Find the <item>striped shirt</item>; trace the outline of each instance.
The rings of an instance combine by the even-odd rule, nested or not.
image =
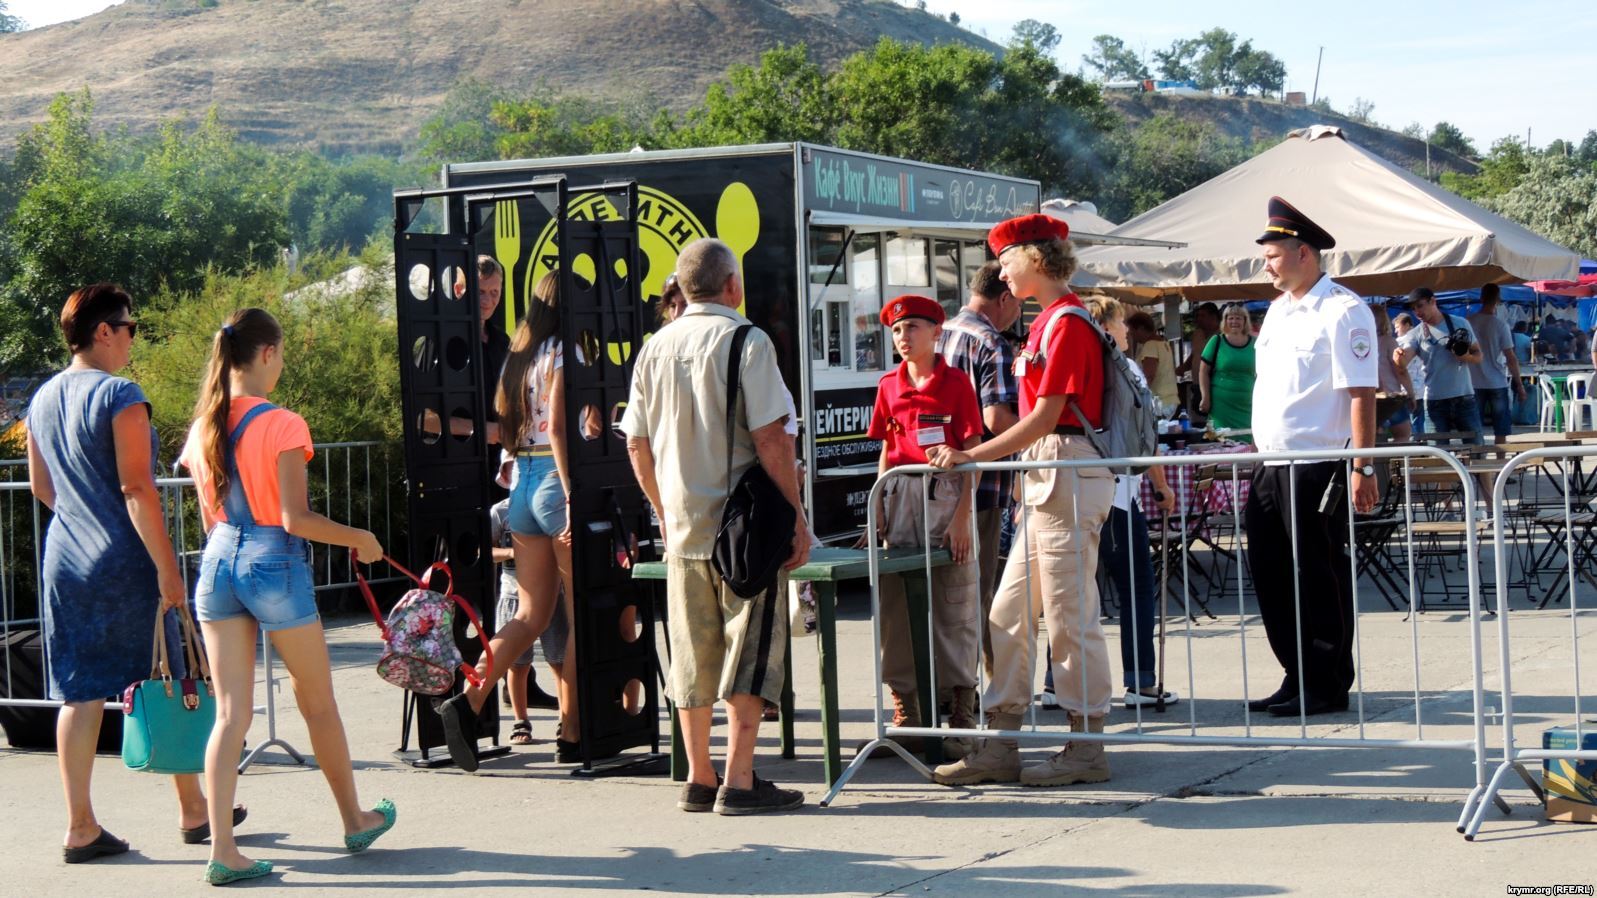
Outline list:
[[[979,406],[984,409],[997,405],[1006,405],[1012,412],[1017,407],[1019,396],[1013,372],[1014,353],[1009,343],[984,316],[965,307],[955,316],[944,323],[936,350],[947,363],[966,372],[975,387]],[[984,472],[976,490],[977,511],[1005,507],[1013,475],[1008,472]],[[984,430],[984,441],[994,435]]]

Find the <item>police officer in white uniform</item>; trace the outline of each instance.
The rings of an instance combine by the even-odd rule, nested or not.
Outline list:
[[[1367,513],[1377,501],[1377,485],[1369,458],[1354,459],[1349,485],[1344,460],[1260,466],[1255,475],[1245,513],[1248,555],[1268,642],[1285,673],[1280,689],[1270,696],[1250,702],[1250,709],[1280,716],[1311,715],[1346,709],[1354,680],[1352,582],[1348,553],[1348,486],[1356,509]],[[1280,197],[1271,198],[1262,244],[1266,268],[1280,294],[1271,304],[1257,339],[1252,433],[1261,452],[1363,448],[1373,446],[1378,368],[1373,314],[1361,299],[1322,273],[1320,253],[1335,246],[1333,237]]]

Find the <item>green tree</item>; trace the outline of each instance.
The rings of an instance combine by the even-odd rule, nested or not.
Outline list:
[[[1097,73],[1099,80],[1106,81],[1129,80],[1144,80],[1150,77],[1147,66],[1137,54],[1128,48],[1120,38],[1105,33],[1093,37],[1093,51],[1083,56],[1083,62],[1087,68]]]
[[[21,32],[27,28],[26,23],[20,18],[9,13],[8,6],[4,0],[0,0],[0,34]]]
[[[1061,73],[1056,63],[1032,43],[1013,47],[1000,58],[970,46],[948,44],[932,47],[883,39],[870,50],[848,58],[831,80],[839,121],[834,142],[843,147],[961,167],[978,168],[1039,179],[1046,189],[1080,191],[1095,185],[1103,137],[1112,128],[1113,116],[1103,104],[1098,87],[1077,76]]]
[[[1194,66],[1195,60],[1200,50],[1197,40],[1178,39],[1166,50],[1155,50],[1152,54],[1158,65],[1160,79],[1180,81],[1196,80],[1197,76]]]
[[[1247,159],[1253,153],[1238,139],[1226,136],[1211,123],[1184,119],[1168,112],[1161,112],[1134,128],[1124,128],[1116,133],[1112,142],[1110,175],[1095,198],[1105,216],[1116,221],[1127,220],[1215,177]]]
[[[1494,142],[1489,153],[1482,159],[1477,173],[1470,175],[1447,171],[1441,174],[1440,183],[1450,190],[1476,202],[1484,202],[1507,193],[1517,186],[1529,171],[1531,159],[1535,154],[1528,151],[1522,141],[1513,137],[1506,137]]]
[[[1029,46],[1044,55],[1051,55],[1061,41],[1061,35],[1055,26],[1030,18],[1019,21],[1014,27],[1009,46],[1017,48]]]
[[[169,121],[154,139],[108,138],[92,130],[93,98],[86,92],[57,96],[45,121],[19,140],[14,172],[21,192],[7,222],[4,261],[6,283],[0,295],[0,370],[19,365],[41,370],[62,356],[51,322],[65,297],[80,285],[109,280],[125,285],[140,303],[166,286],[183,291],[201,282],[207,269],[237,270],[272,260],[288,237],[281,201],[265,171],[259,152],[240,145],[212,111],[196,127]]]
[[[1500,195],[1486,200],[1488,207],[1586,258],[1597,257],[1597,172],[1570,157],[1535,154],[1529,156],[1524,174],[1512,188]]]
[[[755,66],[736,64],[728,70],[726,81],[711,85],[703,102],[689,113],[683,126],[674,133],[663,132],[658,136],[675,146],[708,146],[803,140],[818,142],[829,140],[838,122],[835,104],[825,71],[811,59],[805,44],[789,46],[782,45],[764,52]]]
[[[435,163],[480,161],[498,158],[498,141],[504,131],[490,117],[496,103],[510,99],[507,93],[499,88],[475,79],[466,79],[452,88],[436,114],[426,121],[420,130],[418,156]]]
[[[1575,151],[1574,158],[1578,161],[1587,165],[1597,164],[1597,130],[1589,130]]]
[[[1432,145],[1465,157],[1476,158],[1479,154],[1475,146],[1463,133],[1458,127],[1445,121],[1440,121],[1433,128],[1427,138],[1428,142]]]
[[[1375,105],[1372,101],[1356,96],[1348,113],[1348,117],[1356,121],[1367,124],[1373,124],[1372,114]]]
[[[1234,65],[1234,78],[1233,87],[1237,93],[1244,94],[1250,91],[1258,91],[1261,95],[1278,94],[1284,89],[1286,70],[1285,63],[1266,51],[1252,49],[1251,42],[1244,42]]]
[[[139,308],[140,340],[135,341],[131,372],[150,398],[164,458],[175,458],[183,441],[214,334],[225,317],[238,308],[261,307],[271,312],[284,327],[286,368],[273,400],[303,415],[316,441],[398,440],[401,427],[391,268],[386,248],[377,247],[357,258],[342,253],[310,256],[297,274],[278,264],[235,275],[211,271],[193,290],[161,292],[147,308]],[[374,273],[346,292],[303,288],[362,264]]]
[[[589,154],[627,151],[636,146],[652,148],[658,145],[656,126],[641,105],[627,106],[541,92],[537,95],[515,100],[500,100],[494,104],[489,120],[502,131],[495,142],[497,157],[506,159]]]

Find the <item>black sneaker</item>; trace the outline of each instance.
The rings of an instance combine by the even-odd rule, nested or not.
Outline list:
[[[475,746],[478,715],[472,711],[466,695],[462,693],[434,705],[440,717],[450,758],[462,771],[473,772],[478,769],[479,764]]]
[[[707,786],[689,782],[683,785],[677,806],[680,810],[695,813],[709,812],[714,810],[718,794],[718,787]],[[718,786],[721,780],[718,775]]]
[[[783,789],[754,775],[752,789],[738,789],[724,785],[719,789],[714,805],[714,810],[717,814],[729,816],[751,815],[791,810],[803,806],[804,798],[802,791],[794,789]]]

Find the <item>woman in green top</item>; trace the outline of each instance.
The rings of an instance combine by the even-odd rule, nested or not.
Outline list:
[[[1251,429],[1251,412],[1255,373],[1255,349],[1249,316],[1241,303],[1231,303],[1224,309],[1220,333],[1211,338],[1200,357],[1199,380],[1202,397],[1200,411],[1209,416],[1211,428]]]

